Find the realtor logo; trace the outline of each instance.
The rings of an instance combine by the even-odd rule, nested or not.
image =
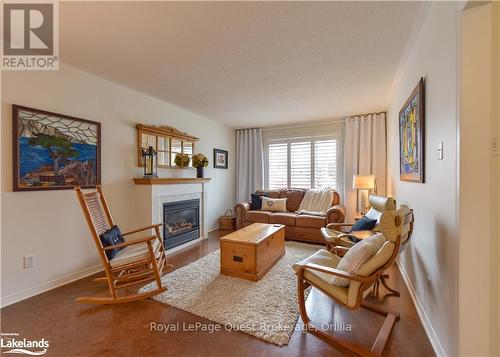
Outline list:
[[[21,354],[35,356],[40,356],[46,354],[50,346],[48,341],[44,338],[36,340],[29,339],[23,338],[19,338],[19,333],[1,333],[0,344],[1,351],[0,354],[14,354],[18,355]]]
[[[2,11],[3,9],[3,46],[2,69],[7,70],[49,70],[58,69],[58,28],[57,24],[58,6],[57,2],[26,2],[3,2]]]

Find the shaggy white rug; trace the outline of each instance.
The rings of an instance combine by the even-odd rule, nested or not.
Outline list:
[[[287,241],[285,254],[275,265],[260,281],[254,282],[220,274],[220,254],[218,250],[184,267],[178,269],[162,278],[168,289],[167,291],[154,297],[154,299],[210,320],[222,325],[221,329],[244,332],[264,340],[281,346],[287,344],[294,330],[299,314],[297,299],[297,280],[291,265],[320,250],[321,246],[295,242]],[[157,283],[152,283],[140,289],[140,293],[153,289]]]

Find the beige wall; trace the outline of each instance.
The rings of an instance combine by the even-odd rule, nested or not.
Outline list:
[[[400,265],[409,282],[420,314],[436,352],[450,356],[455,356],[457,352],[457,250],[458,246],[457,225],[457,54],[458,19],[459,12],[456,3],[432,3],[429,9],[419,34],[402,68],[400,77],[395,84],[388,112],[387,128],[388,134],[388,192],[396,198],[398,204],[406,204],[415,210],[415,228],[411,243],[400,258]],[[425,81],[425,127],[425,159],[425,183],[404,182],[399,179],[399,153],[398,112],[422,76]],[[438,160],[437,147],[441,140],[444,144],[444,160]]]
[[[493,100],[492,98],[493,110],[492,133],[497,139],[498,151],[497,155],[492,157],[492,177],[491,184],[493,193],[491,203],[492,220],[491,221],[492,241],[493,247],[491,254],[492,269],[491,282],[493,289],[491,303],[493,313],[492,318],[491,331],[493,332],[492,339],[492,350],[494,355],[500,356],[500,285],[499,281],[500,277],[500,227],[498,223],[500,220],[500,125],[500,1],[493,3],[493,34],[492,38],[493,48]]]
[[[493,45],[494,41],[492,27],[492,4],[471,7],[463,11],[461,20],[460,63],[460,209],[459,222],[460,226],[459,265],[459,353],[464,356],[475,355],[487,356],[493,353],[496,311],[498,302],[495,298],[498,287],[498,277],[495,273],[498,257],[498,242],[493,239],[495,226],[498,225],[498,203],[492,193],[498,190],[498,180],[495,184],[494,158],[491,154],[491,139],[494,134],[493,115],[498,106],[493,97],[493,88],[498,89],[498,82],[495,83],[493,71],[494,57]]]
[[[208,186],[208,227],[217,226],[218,216],[234,205],[234,130],[225,126],[164,102],[66,66],[61,66],[60,71],[10,71],[2,73],[1,138],[1,272],[2,304],[24,297],[86,272],[91,272],[98,263],[97,254],[73,190],[36,192],[12,192],[12,150],[11,105],[17,104],[102,122],[102,183],[116,221],[124,231],[139,225],[132,177],[140,175],[141,170],[136,167],[136,123],[159,124],[169,125],[201,138],[196,150],[206,154],[211,161],[213,148],[229,150],[229,170],[214,169],[211,162],[206,174],[213,179]],[[22,257],[29,254],[35,254],[35,269],[22,270]],[[196,175],[194,171],[171,170],[170,174]]]

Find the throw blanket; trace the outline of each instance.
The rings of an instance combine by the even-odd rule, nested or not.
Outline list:
[[[301,202],[297,213],[302,214],[309,214],[314,215],[325,216],[332,203],[334,193],[334,189],[330,187],[326,187],[320,190],[311,190],[307,191],[302,201]]]

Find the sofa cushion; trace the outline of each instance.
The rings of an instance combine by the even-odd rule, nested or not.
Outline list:
[[[286,207],[286,203],[287,199],[285,198],[275,199],[263,196],[262,197],[262,210],[264,211],[281,212],[285,212],[287,211]]]
[[[300,189],[284,189],[280,191],[280,198],[287,198],[287,202],[286,207],[288,212],[289,211],[294,212],[298,210],[301,202],[304,197],[306,190]]]
[[[263,193],[256,194],[258,193],[252,194],[251,195],[251,209],[254,210],[260,210],[262,207],[262,196],[268,196],[268,194],[267,192],[263,192]]]
[[[269,217],[272,213],[272,212],[256,210],[251,210],[247,212],[247,221],[254,223],[269,223]]]
[[[296,221],[296,226],[302,227],[313,228],[318,228],[325,227],[326,225],[326,218],[321,216],[308,215],[304,214],[301,214],[297,216]]]
[[[269,223],[274,224],[282,224],[288,226],[295,226],[297,214],[292,212],[276,212],[278,213],[274,213],[269,216]]]

